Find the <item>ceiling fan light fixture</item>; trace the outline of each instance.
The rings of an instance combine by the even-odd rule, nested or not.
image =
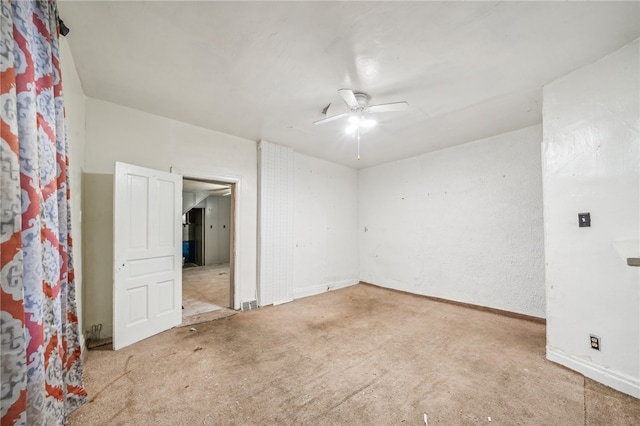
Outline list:
[[[347,132],[350,133],[357,127],[366,128],[372,127],[376,125],[376,121],[370,118],[364,118],[361,113],[357,115],[352,115],[349,117],[349,121],[351,124],[347,128],[352,130]]]
[[[358,128],[358,126],[357,124],[353,124],[345,128],[345,133],[349,134],[353,134]]]
[[[350,111],[335,115],[329,116],[312,123],[316,125],[327,123],[341,118],[348,117],[349,123],[344,130],[346,134],[350,135],[357,140],[358,152],[357,159],[360,160],[360,149],[361,129],[370,128],[376,126],[377,122],[373,119],[369,118],[370,113],[401,111],[409,107],[406,101],[374,105],[368,106],[369,96],[366,94],[354,91],[350,89],[341,89],[337,91]],[[327,115],[330,104],[322,110],[323,115]]]

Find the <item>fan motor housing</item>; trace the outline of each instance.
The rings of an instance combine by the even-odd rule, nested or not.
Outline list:
[[[354,93],[354,95],[360,107],[356,109],[360,110],[365,109],[367,105],[370,98],[367,94],[358,92],[359,93]]]

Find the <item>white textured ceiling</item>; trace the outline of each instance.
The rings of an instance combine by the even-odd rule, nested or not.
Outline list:
[[[620,47],[640,36],[639,2],[165,2],[59,2],[60,15],[72,32],[67,37],[85,92],[90,96],[255,141],[262,139],[293,147],[296,151],[352,167],[366,167],[510,131],[541,122],[541,86]],[[373,104],[407,100],[410,106],[407,111],[376,114],[378,125],[362,135],[362,159],[357,162],[355,141],[343,132],[344,119],[315,127],[312,122],[324,117],[320,111],[331,101],[330,116],[345,107],[336,91],[342,87],[368,93]]]

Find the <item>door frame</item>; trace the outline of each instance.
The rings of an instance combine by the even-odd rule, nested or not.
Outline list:
[[[230,271],[229,275],[230,279],[230,308],[239,311],[241,307],[240,298],[239,284],[235,278],[239,276],[240,267],[242,259],[238,255],[238,234],[236,214],[241,211],[241,198],[237,194],[242,190],[242,182],[240,178],[236,176],[223,174],[203,174],[187,169],[181,170],[174,167],[174,171],[182,175],[183,179],[199,181],[217,184],[229,185],[231,189],[230,202],[230,220],[229,224],[230,228],[230,243]]]

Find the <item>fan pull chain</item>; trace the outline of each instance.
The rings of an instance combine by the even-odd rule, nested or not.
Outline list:
[[[359,128],[357,128],[357,160],[360,160],[360,135]]]

